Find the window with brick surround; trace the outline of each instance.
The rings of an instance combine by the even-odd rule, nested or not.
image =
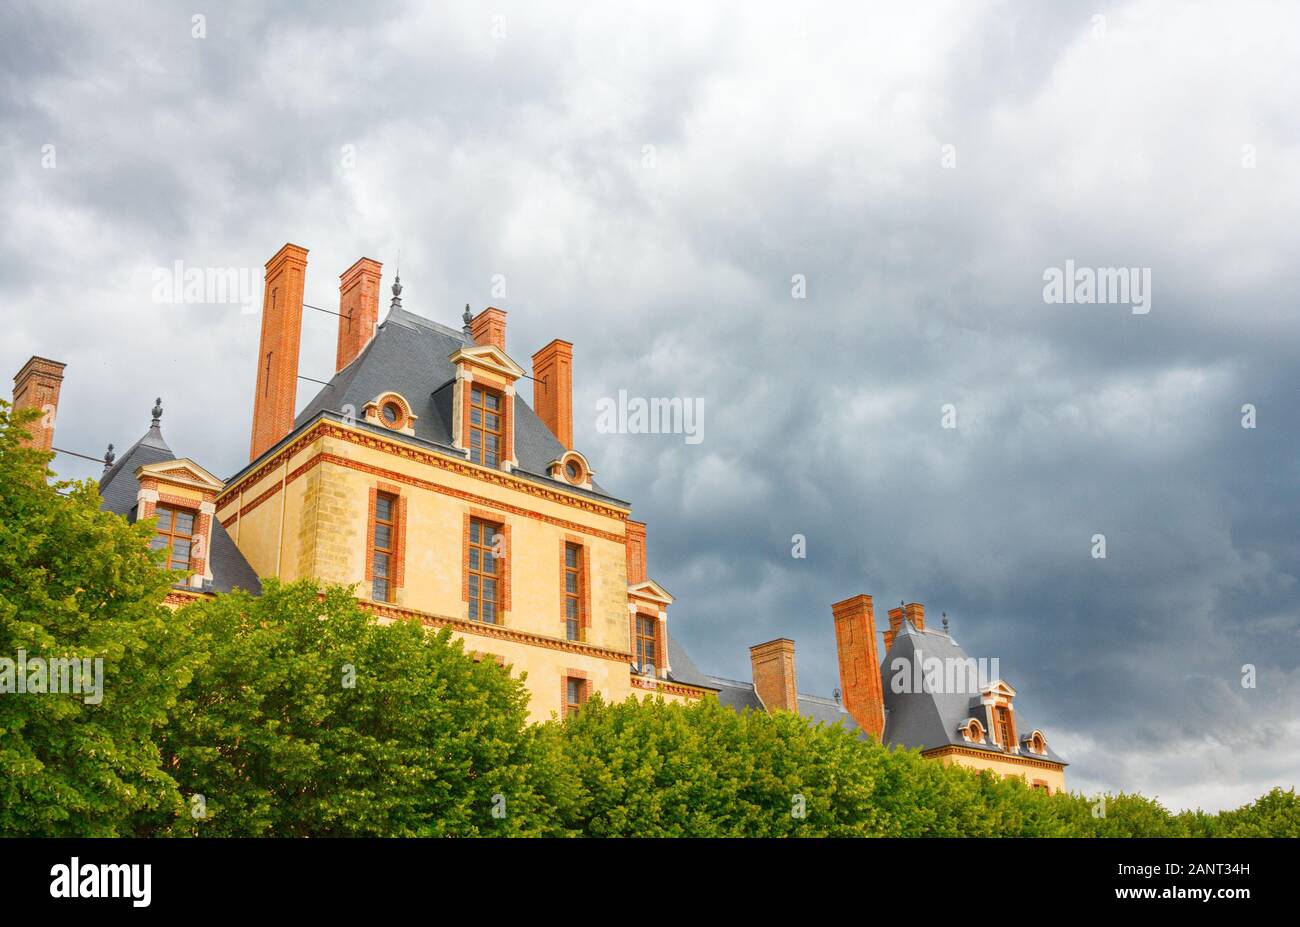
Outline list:
[[[994,708],[995,720],[995,731],[997,740],[1004,750],[1011,751],[1013,744],[1013,737],[1014,733],[1009,710],[1003,707]]]
[[[504,421],[503,396],[496,391],[474,384],[470,390],[469,430],[468,445],[470,452],[469,461],[491,467],[498,467],[504,446]]]
[[[588,680],[571,676],[566,678],[564,715],[568,717],[576,713],[585,701],[587,697],[587,688]]]
[[[390,602],[393,598],[394,563],[397,543],[398,498],[389,493],[376,494],[374,522],[372,529],[373,550],[372,557],[372,598],[377,601]]]
[[[191,568],[191,559],[197,516],[196,511],[158,504],[154,510],[157,521],[156,535],[152,543],[153,549],[166,549],[168,553],[167,569],[189,572]]]
[[[635,649],[637,666],[643,669],[648,665],[652,664],[658,667],[659,663],[656,647],[657,643],[657,631],[658,621],[656,617],[643,614],[637,614],[635,624],[636,631]]]
[[[585,638],[583,607],[584,590],[582,586],[583,580],[583,551],[582,546],[571,542],[564,545],[564,575],[563,598],[567,640],[580,641]]]
[[[500,623],[502,564],[497,554],[496,539],[501,533],[501,526],[474,517],[470,522],[468,558],[468,592],[470,620],[493,624]]]

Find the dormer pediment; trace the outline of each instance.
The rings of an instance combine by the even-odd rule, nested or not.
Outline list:
[[[657,603],[665,607],[672,604],[673,598],[671,594],[655,581],[648,579],[642,582],[629,585],[628,590],[629,597]]]
[[[505,379],[511,383],[527,374],[525,370],[516,363],[501,349],[491,343],[461,348],[449,356],[451,361],[458,366],[463,365],[472,368],[480,368]]]
[[[1016,691],[1007,683],[1001,679],[997,679],[981,689],[981,694],[983,701],[987,702],[992,701],[1009,701],[1015,697]]]
[[[137,480],[151,479],[170,484],[187,486],[204,492],[219,493],[224,487],[224,482],[188,458],[145,465],[137,468],[134,474]]]

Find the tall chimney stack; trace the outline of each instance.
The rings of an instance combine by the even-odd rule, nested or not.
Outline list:
[[[567,451],[573,448],[572,386],[572,344],[557,338],[532,356],[534,384],[534,411]]]
[[[798,712],[795,664],[795,645],[793,640],[783,638],[750,647],[754,688],[768,712],[779,710]]]
[[[27,425],[30,437],[27,445],[46,452],[51,451],[65,364],[33,355],[14,378],[13,410],[36,409],[44,412],[43,417]]]
[[[832,605],[840,670],[841,686],[845,707],[861,728],[881,740],[884,726],[884,707],[881,668],[876,649],[872,600],[869,595],[861,594]]]
[[[249,461],[257,458],[289,434],[292,429],[295,409],[307,249],[287,243],[266,263],[264,299]]]
[[[470,327],[471,334],[476,344],[480,345],[491,344],[504,352],[506,341],[506,311],[489,306],[471,320]]]
[[[369,258],[362,257],[340,276],[340,312],[336,360],[336,372],[341,371],[357,357],[373,337],[378,322],[380,281],[382,264]]]

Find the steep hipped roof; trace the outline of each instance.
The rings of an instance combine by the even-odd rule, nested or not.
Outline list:
[[[456,351],[474,344],[468,335],[429,320],[402,308],[394,308],[356,359],[331,379],[296,417],[294,428],[295,433],[323,415],[343,416],[348,407],[357,421],[366,404],[391,390],[408,400],[416,417],[415,438],[443,452],[464,456],[452,447],[452,394],[457,370],[449,358]],[[513,474],[537,482],[562,487],[568,492],[595,497],[626,505],[594,483],[590,492],[551,478],[547,467],[567,450],[521,397],[515,394],[514,451],[519,463]],[[358,421],[358,427],[374,427]]]
[[[925,750],[950,745],[997,754],[1005,753],[997,743],[979,744],[966,741],[959,729],[968,718],[976,717],[987,732],[990,726],[980,696],[979,686],[994,680],[985,680],[959,687],[960,691],[946,691],[946,685],[932,686],[924,673],[914,674],[910,668],[934,657],[948,665],[953,661],[976,665],[947,632],[916,629],[910,621],[904,620],[881,666],[886,718],[883,739],[886,744]],[[909,683],[915,675],[920,675],[921,691],[895,692],[892,683],[896,670],[903,672]],[[1042,755],[1023,751],[1018,755],[1065,764],[1065,760],[1048,748]],[[1016,726],[1020,734],[1027,735],[1034,729],[1016,710]]]
[[[117,460],[100,479],[99,488],[103,501],[102,509],[124,516],[133,523],[136,519],[139,484],[134,474],[140,467],[178,459],[162,437],[159,420],[155,417],[149,431]],[[235,588],[241,588],[258,595],[261,591],[260,581],[227,532],[214,517],[212,527],[212,539],[209,560],[213,576],[212,586],[204,591],[228,592]]]

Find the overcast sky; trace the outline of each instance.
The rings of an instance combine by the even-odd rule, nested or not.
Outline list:
[[[12,375],[32,353],[68,362],[56,443],[94,456],[138,439],[160,394],[171,447],[226,478],[246,464],[260,316],[234,305],[158,305],[151,296],[157,266],[259,268],[287,240],[309,248],[306,301],[337,308],[338,275],[361,255],[383,261],[385,294],[400,253],[405,308],[456,327],[464,303],[508,309],[508,351],[522,364],[553,336],[575,342],[575,439],[606,487],[649,523],[651,574],[677,596],[670,626],[706,672],[749,679],[748,646],[780,635],[795,638],[800,690],[827,695],[838,684],[830,603],[861,591],[875,596],[879,627],[898,600],[921,601],[971,654],[998,657],[1022,715],[1068,758],[1071,788],[1141,791],[1175,808],[1234,806],[1300,777],[1300,494],[1298,488],[1300,77],[1294,50],[1300,7],[1277,3],[952,4],[547,4],[412,4],[17,4],[0,33],[0,203],[0,298],[5,319],[0,365]],[[598,434],[596,403],[620,391],[704,400],[704,437]],[[1113,304],[1045,304],[1043,272],[1069,260],[1082,267],[1139,267],[1151,272],[1150,312]],[[335,318],[306,312],[301,374],[325,380],[333,373]],[[62,474],[94,476],[95,465],[60,456]],[[791,557],[793,534],[807,536],[807,558]],[[1093,558],[1093,535],[1105,534],[1106,559]],[[1255,666],[1257,688],[1242,687],[1243,665]]]

